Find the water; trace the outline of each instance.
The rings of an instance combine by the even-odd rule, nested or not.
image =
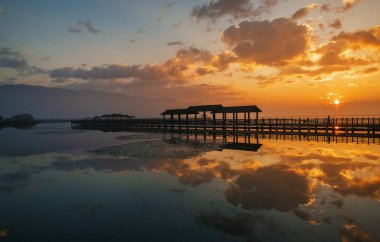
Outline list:
[[[161,135],[91,131],[70,130],[69,124],[42,124],[27,130],[5,128],[0,130],[0,240],[5,241],[324,241],[380,241],[380,144],[334,143],[260,139],[261,146],[257,152],[216,148],[211,145],[204,148],[201,141],[197,146],[179,142],[170,143],[163,141]]]

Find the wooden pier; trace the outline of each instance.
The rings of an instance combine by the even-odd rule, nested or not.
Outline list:
[[[217,105],[211,105],[191,106],[185,109],[168,109],[162,113],[162,119],[158,118],[144,119],[137,119],[132,116],[119,114],[105,115],[93,119],[71,120],[71,127],[74,129],[91,129],[107,131],[152,132],[169,133],[175,134],[175,133],[206,137],[211,135],[214,139],[216,136],[249,137],[253,136],[272,137],[310,137],[321,137],[328,142],[344,138],[344,140],[354,142],[354,138],[366,139],[369,143],[371,138],[375,143],[375,139],[380,141],[380,117],[352,117],[338,118],[329,116],[322,118],[259,118],[260,109],[256,105],[246,106],[223,107],[219,104]]]
[[[211,111],[211,118],[205,115],[198,117],[199,112],[195,110],[187,111],[183,109],[167,110],[162,114],[164,118],[140,119],[121,119],[123,118],[110,119],[71,120],[71,126],[74,129],[94,129],[108,131],[158,132],[173,133],[186,133],[200,135],[233,135],[248,136],[260,134],[263,135],[293,135],[326,136],[359,137],[376,138],[380,138],[380,117],[368,117],[336,118],[332,117],[318,118],[258,118],[258,112],[254,112],[256,116],[251,120],[252,105],[250,109],[239,109],[243,112],[237,112],[235,108],[230,114],[231,118],[227,118],[227,111],[231,111],[231,108],[217,111]]]
[[[74,129],[93,129],[115,131],[142,131],[153,132],[196,133],[200,134],[204,133],[229,134],[229,133],[247,135],[252,134],[273,134],[308,135],[327,136],[331,135],[355,137],[380,137],[380,118],[371,117],[363,118],[327,118],[263,118],[251,120],[239,119],[217,119],[213,120],[193,119],[190,118],[186,120],[172,119],[170,121],[159,119],[141,119],[119,120],[71,120],[71,127]]]

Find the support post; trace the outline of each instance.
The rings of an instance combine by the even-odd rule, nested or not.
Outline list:
[[[187,112],[186,114],[186,131],[187,135],[189,131],[189,117]]]
[[[248,128],[249,136],[251,133],[251,123],[250,112],[248,112]]]
[[[174,121],[173,114],[170,115],[171,121],[171,133],[173,133],[174,123]]]
[[[178,125],[179,133],[181,133],[181,114],[178,114]]]
[[[256,112],[256,135],[258,132],[258,127],[259,129],[258,124],[258,112]]]
[[[164,132],[166,132],[166,124],[165,115],[164,113],[163,118]]]

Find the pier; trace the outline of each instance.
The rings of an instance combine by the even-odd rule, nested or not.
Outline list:
[[[241,136],[264,135],[290,135],[295,136],[299,135],[308,136],[338,137],[353,138],[357,137],[368,138],[380,138],[380,117],[345,117],[340,118],[327,116],[323,118],[305,118],[301,117],[297,118],[259,118],[260,109],[256,105],[244,106],[223,107],[222,105],[204,105],[200,106],[191,106],[185,109],[169,109],[161,113],[163,118],[138,119],[127,116],[114,115],[115,119],[110,117],[78,120],[71,120],[71,127],[74,129],[94,129],[108,131],[156,132],[174,133],[178,133],[208,136],[223,136],[228,135]]]

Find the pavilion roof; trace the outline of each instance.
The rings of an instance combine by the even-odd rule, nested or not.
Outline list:
[[[237,106],[223,107],[218,109],[214,111],[211,112],[215,113],[236,113],[253,112],[262,112],[261,108],[260,110],[256,105],[251,105],[249,106]]]
[[[187,110],[192,111],[200,112],[201,111],[215,111],[221,108],[222,108],[224,107],[220,104],[215,104],[217,105],[206,105],[190,106],[188,107]]]
[[[191,111],[187,109],[169,109],[160,114],[163,115],[169,115],[186,114],[200,114],[196,111]]]

